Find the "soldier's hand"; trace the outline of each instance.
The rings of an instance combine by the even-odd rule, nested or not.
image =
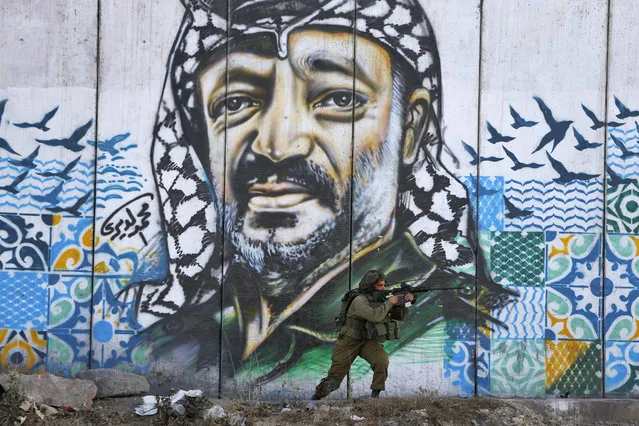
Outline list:
[[[406,301],[411,302],[414,300],[414,295],[411,293],[407,293],[404,297]]]
[[[400,297],[397,295],[392,295],[389,299],[393,305],[398,305],[400,302]]]

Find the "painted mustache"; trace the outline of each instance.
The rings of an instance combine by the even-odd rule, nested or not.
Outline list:
[[[233,193],[241,208],[246,208],[251,198],[260,199],[262,203],[270,203],[269,198],[277,197],[280,204],[295,203],[308,199],[315,198],[322,204],[334,210],[339,211],[339,199],[335,188],[335,184],[330,175],[315,164],[309,162],[302,156],[292,156],[278,162],[274,162],[266,157],[247,150],[242,156],[235,171],[232,176],[231,186]]]

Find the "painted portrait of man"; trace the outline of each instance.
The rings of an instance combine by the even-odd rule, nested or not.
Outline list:
[[[167,258],[166,279],[139,283],[137,319],[148,335],[147,343],[155,360],[172,363],[192,374],[205,371],[207,380],[247,376],[263,384],[285,374],[306,377],[311,384],[326,371],[342,294],[357,283],[368,269],[380,269],[389,281],[446,289],[423,294],[406,324],[401,343],[387,346],[391,354],[442,324],[456,327],[494,322],[490,311],[501,306],[512,293],[488,278],[477,243],[466,189],[442,164],[445,147],[440,126],[443,93],[436,39],[425,12],[416,0],[243,0],[217,1],[184,0],[187,11],[173,47],[154,134],[152,160],[165,235],[160,245]]]

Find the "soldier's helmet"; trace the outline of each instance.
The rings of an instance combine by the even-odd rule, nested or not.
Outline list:
[[[386,278],[384,274],[377,270],[370,270],[361,278],[359,285],[359,289],[362,293],[366,292],[370,292],[371,288],[381,279],[386,280]]]

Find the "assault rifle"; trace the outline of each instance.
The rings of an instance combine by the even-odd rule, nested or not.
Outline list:
[[[420,293],[425,293],[429,291],[444,290],[458,290],[461,288],[459,286],[455,287],[447,287],[443,288],[439,287],[434,288],[430,287],[418,286],[413,287],[409,285],[404,282],[402,282],[399,287],[397,287],[386,290],[375,291],[373,295],[380,297],[385,297],[389,296],[396,295],[400,296],[400,305],[404,304],[405,307],[409,307],[413,304],[409,301],[405,301],[403,296],[409,293],[417,294]],[[423,280],[414,280],[417,281],[425,281]]]

